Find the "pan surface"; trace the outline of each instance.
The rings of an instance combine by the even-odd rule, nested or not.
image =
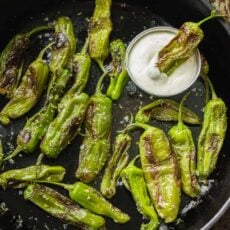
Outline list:
[[[178,27],[185,21],[198,21],[209,14],[210,10],[205,1],[181,0],[175,1],[163,0],[136,1],[113,1],[112,12],[113,30],[111,38],[121,38],[127,44],[140,32],[151,27],[164,25]],[[69,16],[73,21],[75,28],[75,33],[78,39],[78,51],[82,46],[87,35],[87,20],[92,14],[94,7],[94,1],[67,1],[53,0],[47,1],[43,0],[31,1],[1,0],[0,5],[0,32],[1,36],[0,49],[1,51],[11,37],[17,33],[28,30],[34,26],[51,22],[61,16]],[[229,124],[224,145],[221,151],[216,170],[210,177],[210,190],[201,199],[192,201],[183,195],[180,214],[176,223],[166,226],[162,224],[163,229],[203,229],[208,229],[229,206],[230,184],[230,157],[228,153],[230,147]],[[205,37],[200,47],[200,51],[206,56],[210,66],[210,76],[218,96],[222,98],[230,109],[229,83],[230,71],[230,26],[218,20],[213,20],[203,26]],[[23,190],[0,190],[0,203],[3,208],[4,204],[9,210],[0,216],[0,229],[75,229],[52,217],[32,204],[23,199]],[[125,90],[120,100],[113,104],[113,118],[112,141],[117,130],[123,129],[129,122],[130,114],[135,114],[140,106],[147,104],[156,98],[146,94],[129,81]],[[131,216],[131,221],[123,225],[119,225],[106,218],[107,229],[140,230],[140,224],[144,221],[138,212],[130,194],[123,186],[118,186],[117,192],[111,202]],[[60,155],[56,160],[45,159],[44,163],[52,165],[63,165],[67,171],[65,179],[66,184],[75,182],[74,173],[78,163],[78,154],[80,145],[83,137],[79,136]],[[5,153],[14,150],[16,137],[19,131],[24,125],[27,117],[31,116],[42,107],[42,99],[37,106],[21,118],[11,122],[9,126],[0,126],[0,133],[2,137]],[[201,119],[203,115],[204,99],[205,92],[202,80],[198,79],[189,89],[193,92],[186,102],[187,106],[198,114]],[[7,163],[5,169],[20,168],[35,164],[40,149],[30,155],[25,154],[17,156],[13,164]],[[47,43],[51,34],[47,32],[35,38],[27,56],[28,63],[37,55],[42,46]],[[86,90],[89,95],[93,94],[100,72],[95,62],[91,69],[91,75]],[[167,131],[174,123],[164,123],[154,121],[150,123]],[[130,159],[139,153],[137,145],[133,144],[130,151]],[[200,129],[197,125],[191,128],[196,142]],[[140,132],[136,132],[133,136],[133,143],[137,143]],[[185,93],[170,98],[179,102]],[[6,100],[0,97],[0,109],[4,106]],[[98,188],[101,176],[92,185]],[[55,188],[66,195],[65,191]],[[228,118],[230,114],[228,109]]]

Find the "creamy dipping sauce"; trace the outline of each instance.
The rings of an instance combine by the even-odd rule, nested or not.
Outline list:
[[[127,62],[127,68],[130,76],[133,81],[137,85],[143,90],[148,93],[153,95],[164,96],[170,96],[175,95],[182,92],[191,86],[198,76],[200,71],[200,58],[198,50],[194,51],[194,55],[181,65],[169,76],[163,73],[160,73],[159,69],[155,66],[158,58],[158,53],[164,46],[168,44],[170,40],[174,37],[177,32],[177,29],[169,27],[157,27],[145,31],[138,35],[130,44],[127,50],[127,54],[126,58]]]

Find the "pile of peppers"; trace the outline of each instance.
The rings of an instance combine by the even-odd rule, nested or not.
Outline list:
[[[10,99],[0,113],[0,122],[7,126],[12,120],[27,114],[36,104],[44,93],[45,101],[42,108],[26,121],[25,125],[18,135],[16,149],[8,155],[4,154],[4,144],[0,135],[0,165],[22,152],[32,155],[39,146],[41,154],[35,164],[21,168],[13,169],[0,173],[0,189],[13,189],[24,188],[24,198],[61,221],[82,229],[105,229],[106,223],[104,217],[111,218],[115,223],[123,224],[129,221],[131,217],[115,206],[109,200],[116,195],[117,185],[120,179],[124,186],[130,193],[141,215],[149,221],[142,222],[140,230],[153,230],[158,228],[162,222],[169,223],[174,222],[180,213],[182,192],[192,199],[201,197],[201,183],[206,183],[216,166],[218,157],[224,142],[227,126],[227,108],[224,101],[217,96],[211,81],[207,75],[209,70],[207,60],[203,59],[201,74],[206,90],[206,102],[203,119],[199,118],[196,113],[184,106],[188,93],[183,97],[180,103],[168,98],[160,98],[140,108],[135,115],[134,121],[117,134],[112,145],[110,136],[112,129],[112,110],[114,103],[121,98],[128,79],[128,74],[125,67],[126,46],[121,39],[110,40],[110,35],[113,29],[111,17],[112,0],[95,0],[95,8],[92,16],[89,21],[88,34],[84,46],[80,52],[76,52],[77,39],[74,32],[74,27],[70,18],[66,17],[59,17],[52,26],[46,25],[35,28],[29,32],[17,35],[12,38],[0,55],[0,94]],[[174,39],[159,52],[158,68],[169,76],[182,63],[189,58],[204,36],[200,26],[204,22],[219,15],[213,14],[198,23],[188,22],[182,25]],[[80,134],[84,136],[78,155],[79,159],[75,175],[77,181],[72,184],[63,183],[66,170],[62,165],[50,165],[42,163],[42,157],[55,158],[64,153],[65,148]],[[25,69],[24,62],[24,57],[33,37],[46,30],[53,31],[53,40],[43,48],[35,59]],[[91,96],[84,92],[90,77],[90,69],[94,61],[102,72],[95,89],[95,93]],[[130,149],[132,145],[132,134],[137,129],[142,131],[138,143],[138,151],[135,158],[130,161]],[[168,133],[161,129],[150,124],[152,120],[177,123],[169,129]],[[197,148],[190,129],[191,125],[201,126],[201,131],[198,139]],[[99,191],[89,184],[97,178],[103,171]],[[68,191],[68,197],[47,185],[56,186]],[[103,84],[107,78],[109,83],[106,90]]]

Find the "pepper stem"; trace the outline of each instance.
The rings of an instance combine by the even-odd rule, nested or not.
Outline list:
[[[16,146],[18,147],[9,155],[2,160],[4,161],[9,160],[13,158],[19,154],[21,151],[22,153],[22,148],[20,146]]]
[[[210,12],[212,13],[207,17],[197,23],[197,27],[198,25],[199,27],[204,23],[209,20],[217,17],[223,17],[225,16],[216,14],[216,11],[214,10]]]
[[[216,91],[215,93],[214,87],[209,78],[206,74],[202,73],[201,76],[204,81],[205,85],[206,91],[209,92],[209,89],[210,88],[211,89],[212,99],[213,99],[217,98]],[[208,102],[206,99],[206,103]],[[208,89],[208,85],[209,87]]]
[[[82,48],[80,53],[82,54],[86,54],[88,49],[89,42],[89,38],[87,38]]]
[[[53,26],[40,26],[38,27],[37,27],[33,29],[29,32],[27,34],[29,37],[35,34],[36,33],[38,33],[44,30],[49,30],[53,29]]]
[[[107,71],[104,66],[102,61],[101,60],[97,60],[97,62],[100,68],[103,73],[107,72]]]
[[[40,52],[37,59],[43,59],[41,58],[45,55],[44,54],[48,48],[49,49],[54,43],[55,45],[55,42],[52,42],[50,43],[43,48]]]
[[[190,94],[192,92],[188,92],[188,93],[184,95],[181,101],[179,106],[178,121],[178,125],[182,126],[183,124],[182,113],[183,105],[185,101]]]
[[[98,82],[96,86],[95,94],[102,94],[101,90],[103,81],[106,76],[108,73],[109,72],[104,72],[100,77]]]
[[[152,127],[146,124],[138,123],[132,123],[128,125],[125,127],[126,128],[120,131],[117,132],[121,133],[125,133],[134,129],[139,128],[145,129],[145,130],[149,128],[150,127]]]
[[[33,182],[40,183],[50,184],[53,185],[64,188],[65,189],[69,191],[73,189],[73,185],[63,183],[57,182],[48,181],[42,180],[33,180]]]

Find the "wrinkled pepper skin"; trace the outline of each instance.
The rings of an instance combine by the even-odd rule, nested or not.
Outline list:
[[[0,114],[0,119],[2,123],[6,125],[10,123],[10,118],[13,119],[23,116],[26,113],[37,103],[43,91],[48,79],[49,73],[49,66],[40,57],[30,64],[25,74],[22,78],[22,80],[19,86],[15,91],[14,95],[8,103],[3,109]]]
[[[182,113],[181,115],[182,104],[185,98],[186,97],[184,97],[181,102],[179,115],[178,120],[178,124],[174,126],[170,129],[168,133],[170,140],[171,145],[174,152],[176,154],[180,170],[181,179],[182,187],[183,191],[189,196],[193,198],[198,196],[200,193],[200,188],[196,174],[196,150],[191,130],[185,125],[184,124],[182,120]]]
[[[172,151],[167,137],[163,131],[159,129],[154,127],[148,126],[144,132],[141,136],[139,142],[139,147],[141,162],[142,167],[149,194],[154,205],[160,217],[167,223],[173,222],[176,218],[178,214],[181,200],[180,181],[178,173],[177,162],[176,157]]]
[[[131,137],[126,133],[121,133],[116,136],[115,142],[113,147],[113,151],[111,156],[107,163],[100,187],[100,190],[103,195],[108,198],[112,198],[115,195],[116,191],[116,185],[119,178],[121,172],[126,165],[127,165],[129,157],[128,151],[131,145]]]
[[[69,195],[71,199],[75,201],[83,207],[97,214],[107,216],[113,219],[115,222],[120,223],[125,223],[129,221],[130,217],[117,208],[115,207],[102,196],[97,190],[92,187],[81,182],[76,182],[69,191]]]
[[[51,166],[42,164],[40,165],[35,165],[24,168],[19,169],[15,169],[7,171],[1,174],[0,175],[0,186],[5,189],[10,188],[16,186],[21,183],[23,185],[18,187],[22,188],[20,187],[25,187],[27,184],[33,180],[45,180],[49,181],[60,182],[63,180],[65,174],[65,170],[66,169],[61,166]]]
[[[99,63],[99,65],[102,65],[104,60],[108,55],[109,49],[109,37],[111,33],[112,29],[111,12],[110,12],[112,1],[110,0],[96,0],[95,3],[96,4],[92,18],[90,19],[88,36],[89,38],[89,51],[90,57]]]
[[[127,189],[131,192],[133,198],[137,206],[137,210],[145,217],[147,217],[150,221],[146,224],[142,224],[140,229],[143,230],[154,230],[158,228],[159,223],[157,214],[153,206],[149,197],[145,181],[143,172],[141,169],[134,165],[136,159],[133,159],[126,168],[122,170],[121,175],[121,176],[123,183]]]
[[[107,90],[107,96],[111,98],[113,100],[117,100],[119,99],[128,80],[128,73],[125,67],[125,63],[126,49],[125,44],[119,39],[112,41],[110,44],[109,52],[112,58],[112,63],[111,61],[110,68],[113,70],[110,74],[110,83]]]
[[[85,125],[85,134],[83,142],[80,148],[79,159],[79,164],[77,170],[75,174],[77,178],[86,183],[92,182],[104,166],[109,156],[110,142],[110,136],[112,121],[112,100],[101,93],[101,89],[102,83],[107,74],[108,73],[104,73],[100,78],[98,82],[96,87],[95,94],[90,98],[84,121]]]
[[[175,69],[187,60],[193,55],[194,51],[198,46],[203,39],[204,35],[203,31],[200,27],[203,23],[215,17],[219,16],[212,13],[211,14],[211,15],[201,21],[196,23],[192,22],[186,22],[182,25],[177,33],[173,39],[162,49],[160,51],[158,55],[158,59],[157,66],[161,72],[165,73],[169,76],[173,73]]]
[[[100,216],[94,214],[87,210],[82,208],[68,198],[64,196],[58,192],[50,188],[43,185],[35,184],[31,184],[24,190],[24,198],[30,201],[51,215],[57,218],[63,222],[74,226],[84,230],[97,229],[104,226],[105,222],[104,218]]]
[[[27,33],[15,35],[9,42],[6,46],[2,52],[0,56],[0,93],[1,95],[5,95],[9,98],[12,98],[21,78],[21,66],[22,68],[25,53],[28,48],[30,44],[31,36],[36,33],[40,32],[43,30],[51,29],[51,27],[47,26],[42,26],[35,28]]]
[[[135,117],[135,121],[139,123],[148,123],[151,119],[155,119],[161,121],[178,121],[179,105],[178,103],[172,100],[168,99],[158,99],[149,104],[148,104],[141,108],[140,109],[137,113]],[[182,114],[183,114],[182,118],[184,122],[195,125],[200,123],[199,117],[193,112],[184,106],[182,109]]]
[[[56,158],[60,153],[76,136],[80,132],[80,128],[87,108],[89,97],[86,93],[77,94],[73,95],[73,97],[58,114],[56,118],[51,122],[43,139],[40,146],[41,151],[47,156],[51,158]]]
[[[203,123],[202,128],[198,140],[198,147],[197,166],[198,174],[200,179],[207,179],[211,173],[212,173],[216,166],[217,160],[225,138],[227,127],[227,108],[225,103],[222,99],[217,97],[211,82],[207,77],[206,77],[211,89],[212,97],[206,105],[205,104]]]

